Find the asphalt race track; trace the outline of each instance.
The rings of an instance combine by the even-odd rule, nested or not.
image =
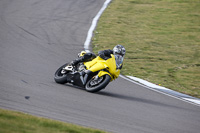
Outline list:
[[[95,128],[116,133],[199,133],[200,129],[200,107],[147,89],[120,78],[108,85],[106,89],[96,94],[92,94],[85,91],[80,88],[75,88],[71,86],[56,84],[53,79],[54,73],[58,67],[76,58],[78,53],[83,49],[88,30],[94,17],[100,9],[105,1],[103,0],[1,0],[0,3],[0,107],[2,108],[21,111],[35,115]]]

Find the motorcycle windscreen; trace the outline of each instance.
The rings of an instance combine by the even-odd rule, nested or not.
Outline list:
[[[124,59],[123,56],[119,55],[115,55],[115,56],[116,65],[117,69],[120,69],[122,65]]]

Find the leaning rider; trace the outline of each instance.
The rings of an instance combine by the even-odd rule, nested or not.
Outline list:
[[[102,59],[106,60],[110,58],[111,58],[111,54],[116,55],[118,55],[122,57],[124,56],[126,51],[124,47],[125,46],[123,46],[119,44],[117,45],[113,48],[113,50],[108,49],[108,50],[99,51],[98,54]],[[69,64],[70,65],[75,66],[79,63],[81,62],[85,62],[93,60],[96,56],[94,53],[89,52],[85,54],[77,59],[76,59]],[[121,66],[118,68],[120,69],[123,67]]]

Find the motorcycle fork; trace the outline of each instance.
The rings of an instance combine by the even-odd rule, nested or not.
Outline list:
[[[93,71],[87,70],[84,72],[86,74],[80,73],[80,78],[83,84],[84,85],[85,85],[87,81],[89,76],[92,72]]]

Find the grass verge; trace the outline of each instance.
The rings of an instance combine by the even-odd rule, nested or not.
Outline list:
[[[101,17],[99,21],[92,40],[93,51],[96,53],[100,50],[107,49],[112,49],[116,44],[120,44],[124,45],[127,51],[123,65],[122,74],[138,77],[171,89],[180,92],[196,97],[200,98],[200,0],[113,0]]]
[[[104,133],[103,131],[87,128],[82,127],[80,126],[69,124],[62,122],[57,121],[43,118],[37,117],[22,113],[13,111],[9,111],[1,109],[0,110],[0,133]]]

